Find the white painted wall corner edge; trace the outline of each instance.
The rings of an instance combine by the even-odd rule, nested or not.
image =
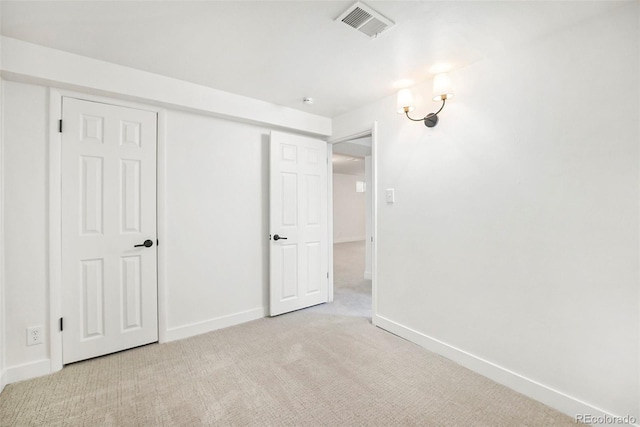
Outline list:
[[[0,393],[7,384],[5,366],[4,368],[6,347],[5,338],[5,305],[4,282],[5,260],[4,241],[4,173],[4,114],[3,110],[4,102],[4,81],[0,77],[0,170],[2,171],[0,174]]]
[[[578,414],[590,414],[595,417],[604,416],[615,417],[616,415],[594,406],[523,376],[429,336],[380,315],[374,314],[372,321],[374,325],[393,334],[419,345],[424,348],[447,358],[477,373],[555,409],[573,418]]]
[[[263,318],[267,316],[268,312],[266,306],[257,308],[220,317],[200,322],[184,325],[167,330],[165,334],[165,342],[183,339],[228,327]]]

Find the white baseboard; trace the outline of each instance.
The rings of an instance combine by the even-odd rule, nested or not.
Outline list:
[[[264,307],[254,309],[205,321],[178,327],[168,330],[165,336],[165,342],[186,338],[219,329],[247,322],[265,317],[267,313]],[[0,376],[0,392],[5,385],[49,374],[53,372],[51,364],[51,360],[46,359],[7,368],[5,372]]]
[[[0,371],[0,393],[2,392],[4,388],[7,384],[6,379],[6,372],[4,371]]]
[[[51,363],[50,359],[44,359],[36,361],[7,368],[5,374],[5,378],[6,384],[9,384],[46,375],[52,373],[51,368]]]
[[[245,311],[200,322],[190,324],[173,328],[166,331],[164,342],[178,340],[224,328],[236,325],[265,317],[267,314],[266,308],[263,307]]]
[[[350,242],[363,241],[365,240],[365,236],[358,236],[356,237],[349,237],[335,238],[333,241],[334,244],[339,243],[345,243]]]
[[[371,271],[365,271],[364,274],[364,279],[368,280],[372,280],[372,275]]]
[[[611,413],[528,378],[436,339],[379,315],[374,315],[373,324],[385,330],[417,344],[427,349],[443,356],[473,371],[529,397],[545,404],[575,419],[577,414],[589,414],[595,417],[609,416],[614,417]]]

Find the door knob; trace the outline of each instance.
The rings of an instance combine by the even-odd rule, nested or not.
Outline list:
[[[282,237],[277,234],[275,234],[273,238],[273,240],[277,241],[278,240],[282,239],[286,240],[288,238],[286,237]]]
[[[153,245],[153,241],[148,239],[143,244],[135,245],[133,246],[135,247],[147,247],[147,248],[152,246]]]

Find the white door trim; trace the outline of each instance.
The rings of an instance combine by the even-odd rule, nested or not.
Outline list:
[[[373,121],[371,127],[349,135],[328,141],[328,199],[329,211],[328,224],[329,246],[329,255],[328,264],[330,277],[329,284],[329,301],[333,300],[334,293],[333,270],[333,190],[332,179],[333,171],[332,162],[333,144],[343,142],[371,135],[372,140],[371,169],[372,183],[371,187],[372,201],[372,234],[373,240],[371,248],[372,264],[372,322],[375,326],[378,317],[377,294],[377,220],[378,216],[377,197],[378,188],[377,171],[377,121]]]
[[[158,311],[158,338],[160,344],[169,341],[168,334],[168,313],[167,294],[166,271],[166,244],[165,237],[167,236],[166,227],[166,136],[167,113],[165,109],[158,109],[157,134],[157,163],[156,167],[157,181],[156,189],[157,193],[156,204],[158,242],[157,251]]]
[[[49,167],[48,182],[48,259],[49,339],[50,371],[55,372],[63,368],[62,349],[62,335],[59,329],[59,320],[62,316],[62,270],[61,247],[62,242],[61,227],[61,149],[62,135],[59,131],[59,121],[62,116],[62,97],[69,97],[154,112],[158,114],[157,131],[157,229],[159,244],[157,248],[158,266],[158,330],[159,342],[165,342],[166,338],[167,312],[166,307],[165,252],[163,242],[166,228],[164,203],[165,175],[166,111],[161,108],[115,99],[54,88],[49,88],[49,126],[48,163]]]
[[[328,257],[327,261],[328,277],[328,295],[327,302],[330,303],[334,301],[334,283],[333,260],[333,247],[334,243],[333,234],[333,166],[332,162],[333,152],[333,143],[329,142],[327,144],[327,208],[328,212],[327,219],[327,230],[328,238],[327,242],[328,248]]]

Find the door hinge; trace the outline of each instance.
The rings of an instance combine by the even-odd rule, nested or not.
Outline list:
[[[63,123],[61,118],[59,121],[59,133],[62,133],[62,129]]]
[[[156,240],[156,245],[159,246],[159,239]]]
[[[329,272],[327,272],[327,279],[329,279]]]
[[[62,316],[59,320],[59,326],[61,333],[63,330],[63,320]]]

